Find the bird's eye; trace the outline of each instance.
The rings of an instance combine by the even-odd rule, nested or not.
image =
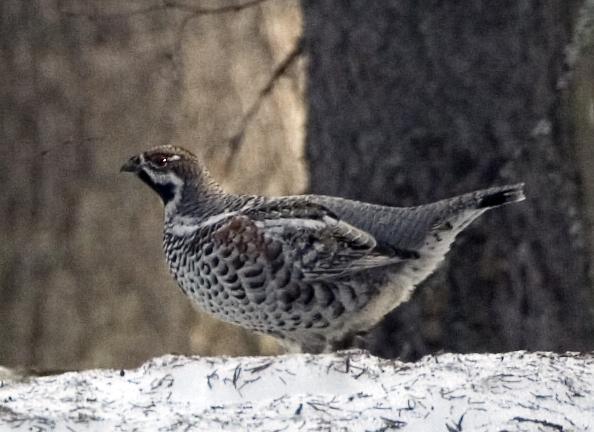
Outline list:
[[[162,168],[166,166],[168,162],[168,158],[164,156],[161,156],[154,159],[153,160],[154,164],[159,167]]]

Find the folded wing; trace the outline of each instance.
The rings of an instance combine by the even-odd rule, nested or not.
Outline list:
[[[234,241],[241,250],[251,250],[265,257],[273,257],[279,252],[284,255],[284,262],[293,264],[302,281],[325,280],[346,277],[355,273],[370,269],[392,265],[407,260],[418,258],[416,251],[402,250],[379,243],[374,236],[339,219],[325,207],[309,202],[293,200],[272,200],[241,212],[226,219],[218,229],[219,233],[235,231]],[[236,243],[250,242],[252,247]],[[239,235],[242,231],[250,235]]]

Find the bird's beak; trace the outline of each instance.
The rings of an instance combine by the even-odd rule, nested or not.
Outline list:
[[[140,157],[138,156],[133,156],[120,168],[120,172],[138,172],[140,168],[141,162]]]

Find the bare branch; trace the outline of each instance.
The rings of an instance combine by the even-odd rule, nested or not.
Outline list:
[[[250,7],[256,6],[267,1],[272,1],[270,0],[251,0],[241,3],[233,5],[229,5],[220,7],[210,8],[198,7],[193,5],[182,3],[178,3],[174,1],[170,0],[165,0],[166,3],[175,5],[173,7],[177,9],[182,10],[196,14],[203,15],[209,15],[233,12],[237,12]]]
[[[237,12],[250,7],[256,6],[269,0],[249,0],[242,3],[218,7],[203,7],[174,0],[162,0],[160,3],[145,7],[132,10],[122,11],[116,11],[100,13],[94,13],[82,12],[64,9],[60,11],[63,15],[70,17],[81,17],[94,19],[97,18],[127,18],[139,15],[169,10],[176,10],[190,13],[195,16],[200,15],[212,15],[233,12]]]
[[[142,8],[132,10],[128,11],[119,11],[100,13],[94,13],[82,12],[71,10],[65,9],[61,9],[60,12],[63,15],[70,18],[87,18],[91,19],[106,18],[127,18],[132,17],[138,15],[147,14],[152,12],[161,11],[168,9],[168,7],[163,4],[159,5],[154,5]]]
[[[257,98],[247,111],[241,121],[237,132],[229,139],[230,153],[226,163],[226,171],[230,170],[233,164],[235,157],[243,142],[247,128],[259,110],[266,97],[271,93],[279,79],[283,76],[295,61],[303,53],[304,43],[303,38],[300,38],[293,49],[285,58],[274,70],[267,83],[260,91]]]
[[[182,11],[187,13],[176,31],[176,36],[172,54],[172,58],[177,77],[176,78],[178,88],[183,85],[183,60],[180,55],[183,41],[183,34],[190,21],[201,16],[237,12],[247,8],[254,7],[271,0],[248,0],[241,3],[218,7],[202,7],[178,0],[161,0],[159,3],[137,9],[125,11],[116,11],[101,13],[80,12],[61,8],[61,14],[70,17],[81,17],[93,19],[104,18],[127,18],[139,15],[170,10]],[[256,99],[241,120],[238,130],[229,140],[230,154],[226,162],[226,171],[230,170],[236,155],[244,139],[246,130],[261,107],[265,99],[273,90],[277,82],[286,72],[303,51],[303,42],[301,38],[292,50],[286,57],[274,70],[266,84],[260,91]]]
[[[77,139],[72,138],[60,142],[40,150],[35,151],[35,153],[31,155],[24,156],[21,160],[24,162],[28,162],[37,159],[42,158],[49,154],[71,145],[79,145],[84,146],[94,142],[99,141],[103,139],[103,137],[85,137],[87,138]]]

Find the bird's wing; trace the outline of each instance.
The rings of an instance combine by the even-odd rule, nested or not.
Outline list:
[[[309,195],[305,198],[312,202],[325,207],[336,214],[340,219],[368,232],[380,242],[406,249],[420,250],[427,245],[427,239],[431,243],[435,233],[450,243],[466,226],[488,209],[519,201],[524,200],[523,183],[515,184],[480,190],[414,207],[391,207],[362,202],[336,197],[316,195]]]
[[[350,275],[357,272],[389,265],[419,257],[415,251],[401,250],[379,244],[371,234],[340,220],[327,209],[319,205],[302,201],[292,201],[286,202],[272,201],[231,216],[224,221],[215,232],[215,237],[226,238],[242,250],[249,250],[274,260],[278,254],[282,254],[284,263],[291,263],[298,268],[304,280],[326,280]]]

